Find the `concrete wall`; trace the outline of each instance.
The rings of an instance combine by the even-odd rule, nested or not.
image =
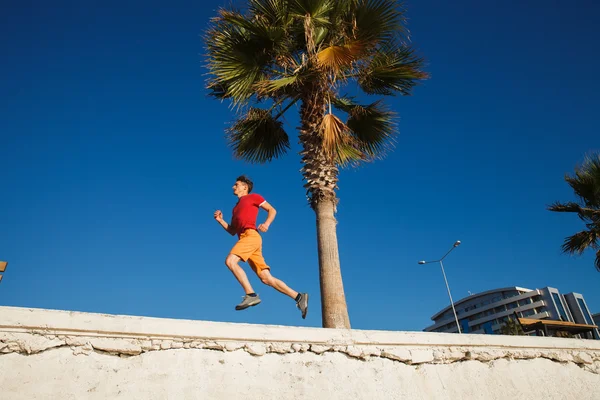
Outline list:
[[[108,315],[24,308],[0,307],[0,400],[33,399],[328,399],[591,399],[600,400],[600,341],[550,338],[408,332],[337,330],[223,323]]]

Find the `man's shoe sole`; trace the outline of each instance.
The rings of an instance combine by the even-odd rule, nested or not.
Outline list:
[[[243,310],[252,306],[256,306],[256,305],[260,304],[261,300],[259,299],[255,300],[257,301],[244,305],[237,305],[235,308],[235,310]]]
[[[302,318],[305,319],[308,311],[308,302],[309,296],[307,292],[305,295],[306,305],[306,307],[304,311],[302,313]]]

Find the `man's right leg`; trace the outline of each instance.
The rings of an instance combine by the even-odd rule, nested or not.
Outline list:
[[[232,272],[238,281],[242,286],[246,294],[243,299],[242,302],[235,307],[236,310],[242,310],[252,306],[258,305],[261,301],[257,294],[254,291],[248,279],[246,274],[243,269],[239,265],[240,257],[234,254],[229,254],[226,259],[225,263]]]
[[[242,286],[246,294],[255,293],[251,285],[243,268],[239,266],[240,257],[234,254],[229,254],[226,259],[225,262],[226,265],[234,275],[238,281]]]

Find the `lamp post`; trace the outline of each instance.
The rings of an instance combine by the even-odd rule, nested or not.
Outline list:
[[[453,250],[461,244],[460,239],[454,243],[453,247],[440,259],[433,261],[419,261],[418,264],[427,264],[437,262],[439,262],[441,267],[442,272],[448,293],[450,299],[451,305],[453,311],[459,334],[463,334],[462,333],[455,309],[450,290],[444,269],[442,260]]]
[[[3,273],[4,273],[8,264],[6,261],[0,261],[0,273]],[[0,283],[2,280],[3,275],[0,274]]]

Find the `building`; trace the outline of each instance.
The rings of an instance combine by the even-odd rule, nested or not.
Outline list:
[[[481,293],[473,294],[458,301],[454,305],[462,333],[499,334],[504,323],[515,314],[521,318],[557,320],[584,324],[593,325],[593,319],[582,295],[577,293],[570,293],[564,296],[555,288],[549,287],[534,290],[515,286],[490,290]],[[423,330],[429,332],[439,332],[458,333],[452,307],[448,306],[431,317],[434,323]],[[592,334],[582,334],[590,338],[600,339],[600,334],[596,328]]]
[[[592,315],[592,318],[595,323],[595,325],[600,326],[600,313],[597,313]]]
[[[573,317],[573,322],[581,324],[593,325],[597,325],[594,320],[582,294],[577,293],[571,293],[564,295],[565,299]],[[594,339],[600,340],[600,333],[597,328],[592,333]]]

